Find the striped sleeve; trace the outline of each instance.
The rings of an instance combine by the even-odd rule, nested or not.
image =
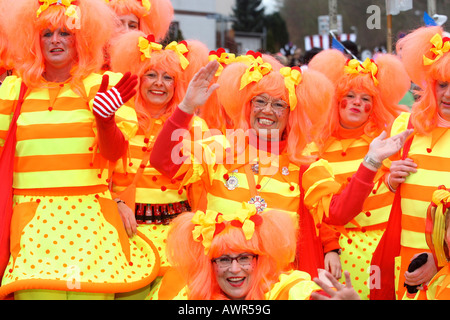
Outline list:
[[[117,125],[120,130],[124,135],[125,140],[129,141],[128,140],[135,136],[138,130],[138,123],[137,116],[136,112],[134,108],[134,98],[132,98],[116,111],[115,116],[115,120]],[[85,80],[85,85],[87,93],[88,91],[89,105],[92,112],[94,98],[99,89],[102,79],[102,75],[98,74],[93,74]],[[113,87],[113,86],[119,82],[122,77],[122,74],[108,71],[104,73],[109,75],[109,88]]]

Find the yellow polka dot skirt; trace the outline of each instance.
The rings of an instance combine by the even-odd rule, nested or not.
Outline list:
[[[32,196],[14,195],[15,203],[11,225],[11,256],[3,277],[0,292],[1,298],[17,290],[32,289],[44,289],[70,291],[112,293],[133,291],[145,286],[155,279],[159,271],[159,257],[156,249],[149,239],[139,233],[131,239],[127,236],[115,203],[106,193],[77,196]]]
[[[365,230],[365,232],[348,229],[348,237],[343,235],[340,236],[340,244],[342,249],[342,253],[340,257],[343,270],[349,270],[353,287],[361,297],[361,299],[368,300],[370,296],[370,290],[369,286],[370,280],[370,266],[373,254],[385,230]],[[340,282],[345,283],[345,278],[343,275]]]

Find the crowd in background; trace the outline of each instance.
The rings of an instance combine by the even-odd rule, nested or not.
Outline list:
[[[0,222],[0,299],[166,300],[173,299],[213,300],[218,299],[295,300],[354,299],[450,299],[450,272],[448,263],[450,152],[446,144],[450,139],[450,35],[440,26],[422,26],[398,40],[394,55],[382,52],[362,61],[356,43],[343,41],[344,50],[315,48],[303,54],[299,48],[290,56],[253,51],[237,54],[208,47],[196,38],[162,44],[175,13],[169,0],[15,0],[0,0]]]

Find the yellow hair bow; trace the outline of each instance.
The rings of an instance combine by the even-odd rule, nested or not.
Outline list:
[[[78,16],[79,10],[78,6],[71,4],[77,0],[40,0],[38,1],[42,4],[37,11],[37,17],[39,17],[41,13],[47,9],[52,5],[61,5],[66,7],[65,11],[65,15],[73,19],[73,20],[68,26],[70,29],[78,29],[80,28],[79,15]],[[70,28],[70,24],[73,27],[71,28]]]
[[[441,187],[433,193],[432,198],[432,202],[431,207],[435,208],[433,228],[432,231],[432,241],[434,248],[435,254],[438,262],[438,266],[444,266],[447,262],[447,260],[443,246],[446,230],[445,231],[446,214],[447,210],[450,206],[450,192],[445,187]]]
[[[261,57],[258,57],[254,59],[254,60],[246,70],[242,77],[241,76],[241,81],[240,90],[241,90],[249,84],[253,82],[258,82],[266,75],[272,70],[272,66],[268,63],[264,62]]]
[[[150,13],[151,5],[151,4],[149,0],[139,0],[144,8],[145,8],[147,12],[146,16],[148,13],[149,11]]]
[[[194,241],[201,242],[205,249],[204,250],[205,254],[207,254],[211,245],[212,240],[216,234],[220,232],[220,231],[216,233],[216,226],[222,224],[223,222],[222,214],[212,210],[207,210],[205,212],[198,210],[194,215],[191,221],[195,226],[192,232]]]
[[[189,51],[187,45],[188,44],[184,41],[180,41],[182,42],[178,43],[175,41],[170,42],[165,48],[167,50],[171,50],[177,53],[180,59],[180,63],[183,70],[185,70],[189,64],[189,60],[185,57]]]
[[[225,229],[225,221],[230,222],[231,225],[242,229],[245,236],[246,240],[250,240],[255,232],[255,226],[261,225],[262,221],[261,216],[257,214],[256,206],[244,202],[241,208],[237,210],[234,214],[230,214],[224,215],[212,210],[206,210],[206,212],[198,210],[194,215],[191,221],[194,225],[194,228],[192,232],[194,241],[201,242],[205,249],[204,251],[205,255],[208,253],[214,236],[218,234]]]
[[[442,38],[440,34],[436,34],[431,38],[430,42],[433,46],[430,50],[430,51],[434,56],[433,58],[429,58],[424,55],[423,58],[423,62],[425,66],[431,65],[432,64],[441,58],[444,54],[445,53],[449,52],[450,48],[450,38],[446,37]]]
[[[211,51],[209,54],[209,61],[217,60],[219,63],[219,67],[215,75],[215,76],[219,76],[222,72],[225,66],[235,61],[235,55],[231,53],[227,53],[223,48],[220,48],[216,51]]]
[[[141,57],[141,61],[143,61],[146,59],[150,59],[151,57],[151,53],[154,51],[158,51],[162,49],[162,45],[158,43],[154,42],[155,40],[154,36],[150,35],[146,38],[142,37],[139,37],[139,41],[138,45],[139,49],[142,54]]]
[[[302,80],[302,76],[301,69],[297,67],[289,68],[291,67],[284,67],[280,69],[280,73],[283,75],[286,88],[287,88],[289,93],[289,97],[290,111],[294,110],[297,105],[296,87],[300,84]]]
[[[349,60],[344,68],[344,71],[349,74],[356,74],[360,73],[367,74],[371,74],[371,76],[376,86],[380,83],[376,77],[378,72],[378,66],[372,59],[368,58],[361,64],[357,59],[353,59]]]

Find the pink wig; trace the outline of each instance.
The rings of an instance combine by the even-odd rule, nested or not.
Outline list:
[[[8,36],[11,52],[15,59],[15,68],[28,87],[38,87],[43,85],[41,77],[45,70],[43,57],[40,45],[40,32],[48,28],[52,30],[59,28],[65,28],[72,31],[76,38],[76,47],[78,60],[71,72],[73,86],[81,90],[81,80],[90,74],[99,70],[103,62],[103,53],[102,48],[109,39],[114,29],[114,13],[107,6],[103,0],[79,0],[74,3],[80,8],[80,29],[71,29],[71,18],[65,15],[65,7],[61,5],[51,5],[37,17],[37,12],[40,6],[39,0],[18,0],[8,2],[8,10],[2,10],[0,19],[3,29]]]
[[[435,87],[437,81],[450,82],[450,55],[447,51],[441,58],[430,65],[425,66],[423,60],[423,56],[430,57],[430,50],[433,46],[430,42],[431,38],[436,34],[440,35],[444,38],[442,27],[435,27],[422,27],[417,29],[398,41],[397,46],[397,50],[401,56],[404,65],[413,82],[421,88],[420,94],[421,98],[413,105],[412,112],[412,122],[416,130],[422,134],[428,134],[436,127],[438,116],[438,108],[436,100]]]
[[[182,214],[173,221],[167,240],[167,256],[171,265],[178,270],[185,280],[188,286],[188,298],[202,300],[226,299],[219,287],[214,275],[212,259],[217,258],[229,252],[258,254],[257,262],[253,275],[254,280],[246,299],[264,299],[264,295],[277,280],[280,274],[289,270],[295,256],[296,238],[296,232],[292,218],[286,213],[272,210],[261,214],[263,221],[260,225],[255,227],[255,232],[250,240],[246,240],[241,228],[233,226],[227,222],[224,230],[214,237],[207,255],[205,255],[202,243],[194,241],[192,234],[194,226],[191,221],[194,214],[189,212]]]
[[[110,0],[109,5],[116,13],[118,15],[134,14],[139,20],[140,26],[140,30],[146,34],[154,34],[156,41],[162,41],[165,37],[169,29],[174,14],[174,10],[170,0],[150,0],[151,7],[149,12],[142,6],[142,1],[136,0]]]
[[[376,85],[370,74],[350,74],[346,73],[344,68],[348,60],[341,52],[335,49],[327,49],[315,55],[308,65],[310,69],[319,71],[326,75],[335,85],[335,96],[334,96],[327,129],[322,132],[322,139],[325,140],[339,129],[339,108],[340,102],[347,94],[351,90],[363,91],[367,93],[372,97],[373,105],[373,111],[364,127],[364,132],[369,136],[375,137],[384,130],[388,130],[394,119],[403,111],[407,111],[407,108],[398,104],[410,87],[410,79],[400,60],[396,56],[388,54],[382,54],[378,55],[375,62],[379,68],[376,77],[378,84]]]
[[[166,114],[171,114],[184,97],[187,87],[192,76],[203,66],[207,64],[208,60],[208,51],[205,45],[196,40],[190,40],[186,41],[189,52],[186,58],[190,61],[188,66],[184,71],[181,66],[179,57],[173,50],[165,49],[158,51],[152,51],[150,59],[141,60],[141,53],[138,46],[139,37],[148,37],[142,31],[132,31],[115,38],[111,44],[111,65],[112,71],[117,72],[124,73],[128,71],[138,76],[138,88],[139,86],[141,77],[145,75],[147,71],[154,69],[160,69],[165,71],[174,79],[175,85],[174,95],[166,110]],[[135,105],[140,125],[146,129],[149,123],[150,115],[145,106],[144,101],[139,91],[136,96]]]
[[[330,81],[322,73],[312,70],[302,71],[302,81],[296,88],[297,105],[294,110],[290,111],[288,123],[285,134],[287,141],[287,151],[291,161],[298,163],[305,163],[311,160],[301,155],[305,146],[312,141],[318,142],[319,133],[323,130],[330,107],[334,89]],[[258,83],[254,82],[249,84],[240,91],[240,80],[248,67],[245,63],[237,62],[231,64],[224,69],[218,80],[220,86],[218,90],[218,97],[224,108],[234,123],[235,129],[239,128],[245,130],[250,129],[249,123],[251,108],[251,100],[254,96],[264,93],[289,103],[289,92],[285,85],[283,76],[279,71],[283,66],[274,58],[263,55],[264,62],[269,62],[272,67],[272,71],[264,76]]]

